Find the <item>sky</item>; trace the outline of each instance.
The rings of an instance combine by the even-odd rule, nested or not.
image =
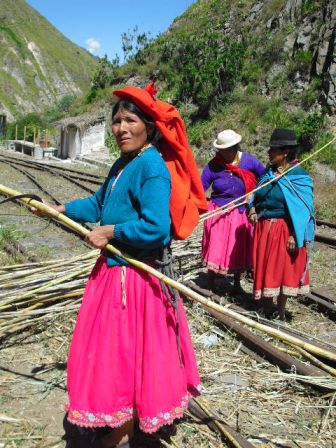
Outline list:
[[[166,31],[175,18],[180,15],[197,0],[78,0],[25,0],[63,34],[74,43],[90,51],[93,55],[103,57],[106,53],[110,60],[117,54],[122,59],[121,33],[131,31],[137,26],[140,32],[151,32],[151,36],[155,37],[160,33]]]

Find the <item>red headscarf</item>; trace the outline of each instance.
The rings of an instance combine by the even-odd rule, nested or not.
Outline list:
[[[186,131],[184,123],[179,113],[173,106],[153,97],[157,92],[154,86],[154,82],[143,89],[129,86],[115,91],[112,93],[123,100],[130,100],[151,117],[163,137],[158,144],[158,148],[161,153],[170,172],[172,183],[172,189],[170,203],[170,212],[174,233],[174,237],[178,239],[184,239],[188,237],[199,222],[199,214],[203,212],[207,211],[207,204],[198,169],[191,150],[188,144]]]
[[[212,160],[212,162],[222,167],[225,171],[230,172],[238,176],[243,181],[245,188],[245,192],[246,194],[250,192],[256,188],[257,182],[255,175],[250,171],[245,169],[239,168],[239,167],[226,162],[218,151],[215,156]]]

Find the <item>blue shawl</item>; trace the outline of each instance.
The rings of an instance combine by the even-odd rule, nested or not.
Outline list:
[[[289,213],[293,226],[296,241],[298,248],[302,248],[305,244],[305,242],[313,241],[315,230],[315,222],[313,198],[313,182],[311,177],[302,169],[297,170],[295,167],[289,174],[277,178],[273,173],[271,165],[260,179],[257,187],[273,179],[277,179],[273,182],[278,182],[284,196]],[[253,198],[252,196],[251,202],[253,202]]]

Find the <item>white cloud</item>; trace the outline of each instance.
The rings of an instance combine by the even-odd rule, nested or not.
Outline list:
[[[85,42],[87,44],[87,48],[88,50],[91,54],[95,54],[99,51],[101,47],[101,43],[97,40],[91,37],[92,38],[88,38]]]

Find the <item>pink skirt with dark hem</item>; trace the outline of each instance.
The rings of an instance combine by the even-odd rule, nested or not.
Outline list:
[[[221,214],[205,221],[204,226],[202,245],[202,252],[203,264],[207,269],[220,274],[226,275],[226,274],[242,272],[248,269],[252,268],[253,240],[253,227],[249,222],[245,211],[241,214],[237,208],[226,214]],[[211,200],[208,205],[209,212],[218,208]]]
[[[155,432],[160,426],[171,423],[177,418],[181,418],[188,405],[188,397],[200,394],[200,383],[194,351],[182,302],[179,303],[180,321],[179,328],[182,364],[178,354],[176,334],[177,330],[176,313],[162,292],[159,280],[152,276],[135,268],[107,267],[104,257],[99,257],[88,281],[72,339],[68,362],[68,420],[74,424],[86,427],[100,427],[104,426],[117,427],[134,418],[138,419],[141,430],[145,432]]]

